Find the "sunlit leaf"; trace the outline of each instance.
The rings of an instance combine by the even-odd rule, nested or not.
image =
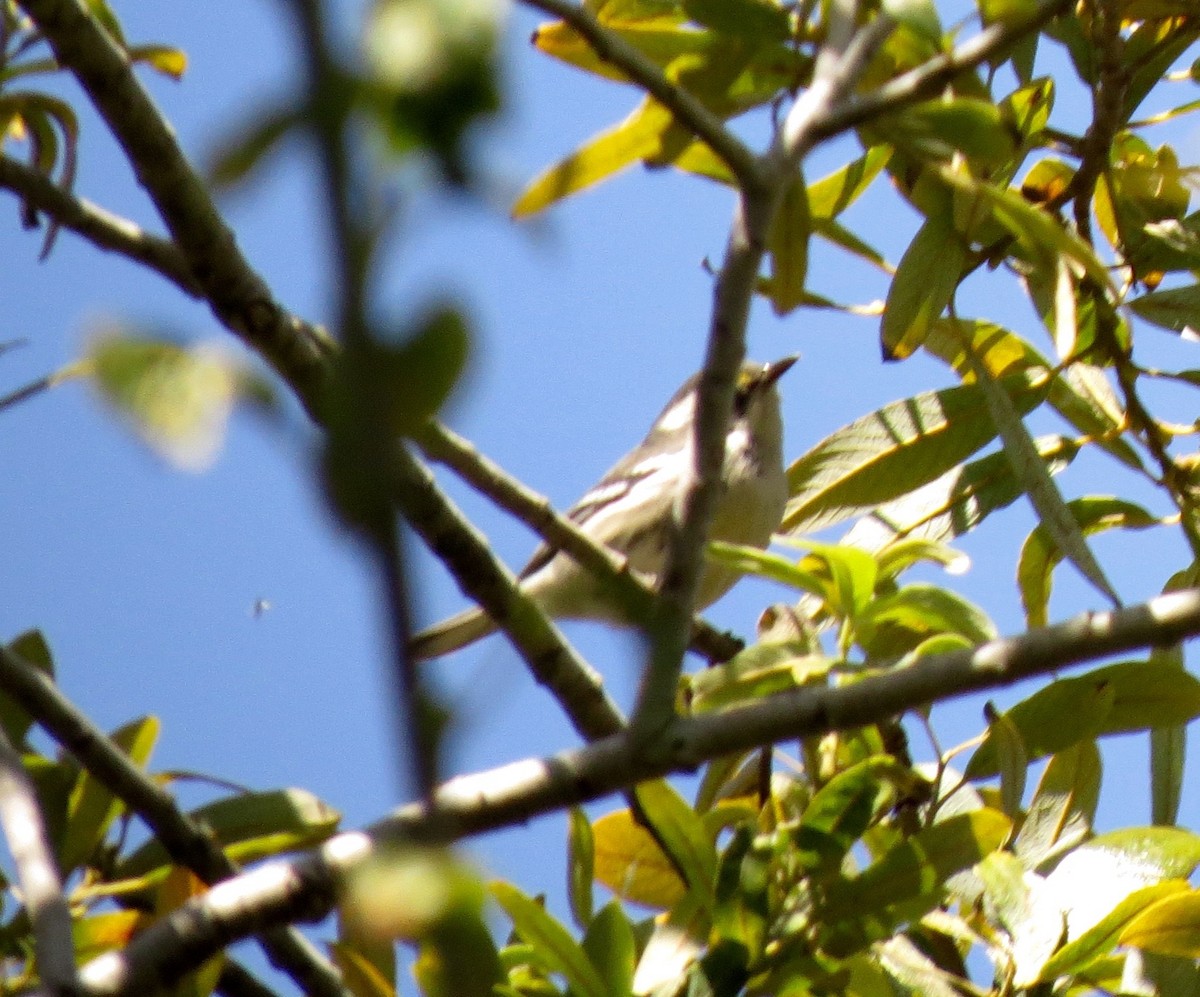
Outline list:
[[[1119,935],[1119,943],[1162,955],[1193,959],[1200,958],[1200,891],[1188,891],[1166,896],[1143,910],[1126,925]]]
[[[1079,844],[1090,835],[1098,801],[1101,777],[1101,758],[1094,741],[1082,741],[1053,755],[1043,773],[1013,846],[1013,850],[1027,868],[1035,870]]]
[[[979,386],[967,385],[923,394],[887,405],[836,431],[794,462],[788,469],[790,499],[781,528],[783,532],[812,532],[901,497],[939,478],[994,438],[997,432],[988,415],[987,403]],[[1041,399],[1044,385],[1022,377],[1003,382],[1019,412],[1031,411]]]
[[[881,329],[881,342],[885,359],[902,359],[908,356],[923,342],[932,322],[942,315],[957,285],[965,258],[965,250],[947,215],[937,215],[927,219],[903,255],[888,293]]]
[[[1188,339],[1200,339],[1200,283],[1182,287],[1155,291],[1127,301],[1129,308],[1140,317],[1160,327],[1177,333]]]
[[[568,897],[573,917],[580,928],[586,928],[592,917],[593,905],[592,885],[595,865],[594,839],[591,822],[581,808],[573,807],[568,813]]]
[[[1200,714],[1200,680],[1169,666],[1139,660],[1108,665],[1081,676],[1056,680],[1006,712],[1021,733],[1031,760],[1057,753],[1082,740],[1099,736],[1186,722]],[[986,778],[997,771],[994,749],[986,738],[966,768],[970,778]]]

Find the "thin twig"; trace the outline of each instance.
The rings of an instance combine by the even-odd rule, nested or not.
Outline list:
[[[32,927],[39,978],[49,994],[64,995],[74,994],[77,983],[70,913],[35,793],[23,766],[20,755],[0,727],[0,821],[14,861],[23,899]]]
[[[556,512],[547,499],[526,486],[473,447],[470,442],[439,423],[432,423],[416,441],[427,458],[447,466],[475,488],[531,528],[551,547],[562,550],[610,590],[612,599],[635,621],[650,620],[656,605],[655,592],[630,571],[624,556],[596,542],[570,519]],[[691,648],[713,663],[727,661],[743,647],[743,643],[728,633],[721,632],[698,616],[692,622]]]
[[[413,803],[367,831],[337,835],[317,851],[295,860],[271,862],[221,885],[145,930],[124,949],[99,956],[80,970],[84,993],[93,997],[124,997],[145,991],[151,984],[168,984],[236,939],[269,924],[320,914],[320,903],[333,904],[334,883],[369,858],[378,844],[429,839],[430,832],[460,838],[522,823],[536,816],[613,793],[634,782],[689,770],[713,758],[790,738],[806,738],[866,726],[923,705],[1059,671],[1069,666],[1137,649],[1169,644],[1200,635],[1200,589],[1189,589],[1118,611],[1081,614],[1063,623],[966,649],[927,657],[914,664],[836,687],[806,686],[728,710],[677,720],[669,747],[653,754],[642,751],[635,737],[618,736],[547,758],[526,760],[449,781],[436,794],[437,821],[430,825],[428,807]]]
[[[26,205],[51,218],[59,225],[75,232],[99,248],[120,254],[160,274],[190,297],[200,298],[201,290],[191,273],[185,258],[172,241],[152,235],[133,222],[75,195],[55,184],[52,178],[0,152],[0,187],[16,193]]]
[[[204,827],[180,811],[171,795],[138,769],[116,745],[66,698],[43,672],[31,665],[7,648],[0,647],[0,685],[8,696],[22,706],[51,737],[74,756],[81,766],[120,799],[131,812],[137,814],[158,838],[173,861],[192,870],[203,881],[210,884],[235,876],[239,872]],[[310,994],[325,997],[346,997],[336,971],[299,931],[289,928],[274,928],[260,942],[275,966],[290,975]]]
[[[599,58],[617,68],[672,113],[676,120],[704,142],[726,163],[743,188],[757,188],[761,181],[761,165],[752,151],[715,115],[683,88],[669,80],[657,64],[614,32],[606,28],[588,9],[569,0],[523,0],[527,5],[559,18],[571,26],[588,44]]]

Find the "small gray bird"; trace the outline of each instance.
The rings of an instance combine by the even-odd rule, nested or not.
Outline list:
[[[676,523],[693,463],[694,425],[699,376],[695,375],[682,385],[657,418],[644,440],[621,460],[566,513],[591,538],[626,556],[630,567],[652,586],[665,566],[670,531]],[[723,491],[709,533],[709,539],[765,548],[782,518],[788,493],[782,457],[782,423],[776,382],[797,360],[793,355],[769,364],[746,362],[739,372],[732,416],[727,433]],[[569,556],[543,544],[521,573],[521,586],[551,617],[627,623],[593,578]],[[495,631],[495,623],[477,607],[461,613],[414,636],[409,649],[417,660],[449,654]],[[704,608],[722,596],[737,581],[738,573],[711,563],[704,567],[697,596],[697,608]]]

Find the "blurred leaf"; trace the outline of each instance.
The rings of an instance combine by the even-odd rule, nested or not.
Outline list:
[[[712,666],[690,676],[688,685],[691,711],[696,714],[726,708],[737,703],[758,699],[808,683],[822,680],[839,662],[835,659],[809,653],[805,644],[799,641],[757,643],[740,652],[728,662]]]
[[[372,366],[383,380],[383,394],[393,401],[388,427],[398,435],[413,435],[438,412],[457,384],[466,364],[470,343],[470,337],[465,321],[456,309],[447,306],[432,309],[415,323],[411,334],[396,348],[384,347],[371,357]]]
[[[210,829],[216,841],[235,862],[242,863],[312,846],[323,841],[336,831],[340,814],[307,791],[299,788],[234,795],[205,805],[191,812],[191,816]],[[170,862],[161,842],[152,839],[120,862],[115,873],[116,878],[135,878]]]
[[[338,965],[348,981],[361,970],[362,979],[348,983],[357,997],[374,997],[381,986],[394,993],[397,973],[396,948],[392,937],[382,938],[375,934],[358,918],[345,916],[344,910],[339,910],[337,920],[338,935],[336,945],[345,958],[346,966]]]
[[[1200,284],[1192,284],[1188,286],[1152,292],[1126,302],[1130,309],[1140,317],[1160,327],[1177,333],[1188,339],[1200,339]]]
[[[961,552],[939,541],[920,537],[896,538],[878,550],[876,558],[880,580],[892,580],[918,563],[927,562],[943,566],[949,574],[958,574],[969,566],[969,558]]]
[[[711,541],[706,548],[705,556],[713,562],[742,573],[769,579],[799,591],[805,591],[825,600],[833,595],[825,579],[786,557],[756,548],[717,541]]]
[[[530,898],[508,883],[497,881],[490,885],[491,893],[512,921],[515,931],[533,947],[538,958],[551,970],[564,976],[572,992],[579,997],[610,997],[605,982],[582,947],[574,940],[562,925],[549,914],[541,904]]]
[[[875,599],[854,621],[861,643],[874,654],[886,654],[877,644],[880,629],[899,628],[921,639],[929,635],[952,634],[961,636],[974,645],[996,638],[998,632],[982,609],[960,595],[928,583],[913,583]]]
[[[1004,813],[1014,820],[1020,814],[1026,780],[1029,759],[1021,733],[1009,717],[1002,715],[994,715],[987,710],[988,727],[987,738],[993,745],[999,760],[998,765],[1000,780],[1000,802]]]
[[[942,32],[936,8],[931,0],[883,0],[882,7],[883,13],[915,33],[935,43],[940,43]]]
[[[1107,666],[1077,677],[1056,680],[1005,712],[1020,732],[1031,760],[1057,753],[1082,740],[1100,736],[1186,722],[1200,714],[1200,680],[1169,666],[1130,660]],[[985,778],[997,772],[994,748],[986,737],[966,768],[966,775],[973,779]]]
[[[175,80],[181,80],[186,71],[188,60],[185,52],[178,48],[162,45],[138,45],[127,48],[126,52],[131,62],[148,64],[154,70]]]
[[[1004,444],[1004,449],[1023,488],[1039,518],[1039,525],[1053,541],[1061,552],[1097,590],[1118,607],[1120,601],[1100,566],[1087,545],[1082,531],[1065,502],[1010,396],[986,370],[972,353],[972,366],[985,397],[989,414]]]
[[[1037,870],[1083,842],[1091,833],[1099,796],[1102,766],[1100,755],[1095,742],[1085,739],[1055,754],[1045,768],[1013,846],[1016,855],[1028,869]]]
[[[983,900],[985,912],[990,920],[998,921],[1009,937],[1007,946],[1014,986],[1023,989],[1036,981],[1043,966],[1062,940],[1065,929],[1064,919],[1042,877],[1025,870],[1015,856],[1007,852],[995,852],[981,861],[975,871],[984,887]]]
[[[1039,524],[1027,537],[1021,549],[1017,576],[1028,627],[1046,626],[1053,571],[1064,555],[1044,526]],[[1069,501],[1067,508],[1084,537],[1115,528],[1138,530],[1161,525],[1162,521],[1135,504],[1112,496],[1088,496]]]
[[[240,370],[229,357],[209,347],[189,349],[165,341],[108,332],[95,336],[87,347],[95,382],[103,397],[126,419],[144,443],[178,469],[200,472],[211,465],[220,450],[241,382]]]
[[[350,944],[338,941],[327,943],[330,954],[341,976],[342,983],[353,997],[393,997],[397,993],[395,987],[366,956]]]
[[[617,126],[593,138],[560,162],[542,173],[529,184],[513,206],[512,213],[517,218],[527,217],[620,171],[633,164],[653,155],[661,149],[666,132],[673,126],[674,118],[665,107],[647,98],[633,113]]]
[[[153,920],[152,916],[142,911],[123,910],[102,912],[72,920],[72,936],[75,958],[82,964],[105,952],[117,949],[125,949],[136,933],[148,926]]]
[[[82,770],[71,795],[68,810],[68,822],[65,834],[58,851],[59,867],[67,874],[88,862],[105,838],[113,822],[124,811],[124,805],[107,785],[87,770]],[[109,735],[110,740],[138,769],[145,769],[159,735],[161,726],[157,717],[145,717],[126,724]]]
[[[942,315],[959,281],[965,260],[965,250],[947,214],[940,214],[927,219],[903,255],[889,290],[881,327],[881,343],[885,359],[904,359],[920,346],[934,321]]]
[[[568,815],[568,898],[574,920],[581,928],[586,928],[592,919],[593,909],[592,883],[594,878],[595,860],[595,845],[591,822],[580,807],[572,807]]]
[[[1011,160],[1015,152],[1016,139],[1011,122],[996,104],[985,100],[958,97],[953,99],[925,101],[873,122],[871,127],[880,131],[895,145],[915,155],[934,160],[949,160],[958,152],[987,169],[1002,165]]]
[[[682,0],[682,8],[691,20],[720,33],[740,37],[750,42],[780,42],[788,40],[791,34],[788,11],[770,0]]]
[[[582,948],[604,982],[607,994],[613,996],[631,994],[636,961],[637,951],[634,929],[619,902],[614,900],[605,905],[590,922],[582,941]]]
[[[1000,102],[999,107],[1002,116],[1026,142],[1035,139],[1048,123],[1055,96],[1055,82],[1052,76],[1045,76],[1020,87]]]
[[[290,104],[270,107],[260,112],[222,141],[210,158],[207,171],[209,177],[218,189],[227,189],[244,182],[278,150],[284,140],[304,124],[304,115]]]
[[[905,495],[939,478],[997,435],[982,390],[975,384],[922,394],[890,404],[829,435],[788,468],[790,499],[780,531],[792,534],[815,531]],[[1031,411],[1042,398],[1045,385],[1020,377],[1002,381],[1019,412]]]

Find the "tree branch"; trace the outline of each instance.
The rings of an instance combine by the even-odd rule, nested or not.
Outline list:
[[[832,109],[813,125],[813,136],[818,141],[829,139],[880,115],[890,113],[933,96],[962,72],[975,68],[1074,6],[1073,0],[1047,0],[1028,19],[1013,23],[997,22],[950,52],[939,56],[887,82],[870,93]]]
[[[568,0],[523,0],[526,4],[561,19],[581,35],[599,58],[615,67],[671,112],[677,121],[706,143],[726,164],[743,187],[758,187],[761,181],[761,164],[752,151],[716,116],[686,90],[668,79],[659,66],[613,31],[608,30],[589,10]]]
[[[289,382],[311,414],[319,411],[333,345],[322,331],[292,316],[274,298],[264,279],[242,257],[234,236],[217,209],[206,186],[184,156],[171,129],[133,73],[128,57],[89,13],[83,0],[21,0],[20,4],[47,39],[59,64],[69,70],[77,79],[123,149],[187,263],[187,269],[218,319],[265,359]]]
[[[726,441],[737,374],[745,356],[745,333],[751,304],[770,233],[786,186],[804,153],[811,147],[810,122],[848,99],[871,53],[891,26],[882,16],[856,32],[853,2],[838,0],[830,5],[830,27],[818,57],[812,85],[792,108],[769,153],[761,159],[756,175],[766,181],[741,187],[722,266],[716,282],[705,360],[698,387],[693,460],[694,479],[686,494],[679,529],[672,538],[660,587],[659,613],[650,634],[652,643],[631,724],[639,737],[650,741],[668,728],[674,715],[674,701],[707,535],[723,486]]]
[[[392,463],[398,473],[391,489],[410,525],[453,574],[462,591],[482,606],[522,655],[539,683],[545,686],[565,710],[577,732],[589,741],[615,734],[626,727],[623,716],[604,691],[602,678],[587,662],[577,656],[539,607],[520,588],[516,578],[495,555],[486,540],[438,487],[428,469],[401,444]]]
[[[77,984],[71,918],[54,857],[50,849],[40,807],[19,753],[0,728],[0,821],[13,858],[24,904],[32,927],[38,972],[43,987],[56,996],[73,994]]]
[[[651,619],[656,606],[656,594],[631,572],[624,557],[594,540],[571,520],[555,511],[548,500],[527,487],[473,447],[470,442],[439,423],[430,424],[417,441],[426,457],[451,469],[476,489],[532,529],[550,546],[566,553],[610,590],[611,597],[633,620],[644,623]],[[727,661],[744,646],[740,640],[715,628],[698,616],[692,621],[691,648],[715,663]]]
[[[52,178],[0,152],[0,187],[17,193],[24,203],[53,219],[58,224],[75,232],[99,248],[118,253],[160,274],[190,297],[199,298],[202,292],[192,275],[183,256],[171,241],[150,234],[134,223],[71,193],[55,184]]]
[[[83,992],[93,997],[121,997],[142,992],[150,983],[169,984],[229,943],[269,924],[322,915],[333,902],[334,882],[366,860],[380,844],[460,838],[523,822],[537,815],[605,796],[642,780],[690,770],[709,759],[789,738],[809,738],[875,723],[905,711],[984,689],[996,688],[1113,654],[1174,643],[1200,634],[1200,589],[1189,589],[1118,611],[1081,614],[1063,623],[968,649],[942,654],[847,685],[802,687],[726,711],[678,720],[666,750],[650,755],[630,736],[617,736],[548,758],[530,759],[451,780],[437,791],[434,822],[426,805],[411,804],[367,831],[338,835],[312,854],[295,860],[268,863],[220,885],[147,929],[124,950],[103,955],[82,967]]]
[[[59,691],[50,678],[7,648],[0,646],[0,688],[34,718],[37,723],[90,773],[148,825],[175,862],[190,869],[209,885],[236,876],[239,870],[219,848],[205,828],[180,811],[171,795],[140,771],[118,747]],[[325,997],[346,997],[337,972],[299,931],[288,928],[274,928],[261,942],[274,965],[294,978],[308,993]]]

